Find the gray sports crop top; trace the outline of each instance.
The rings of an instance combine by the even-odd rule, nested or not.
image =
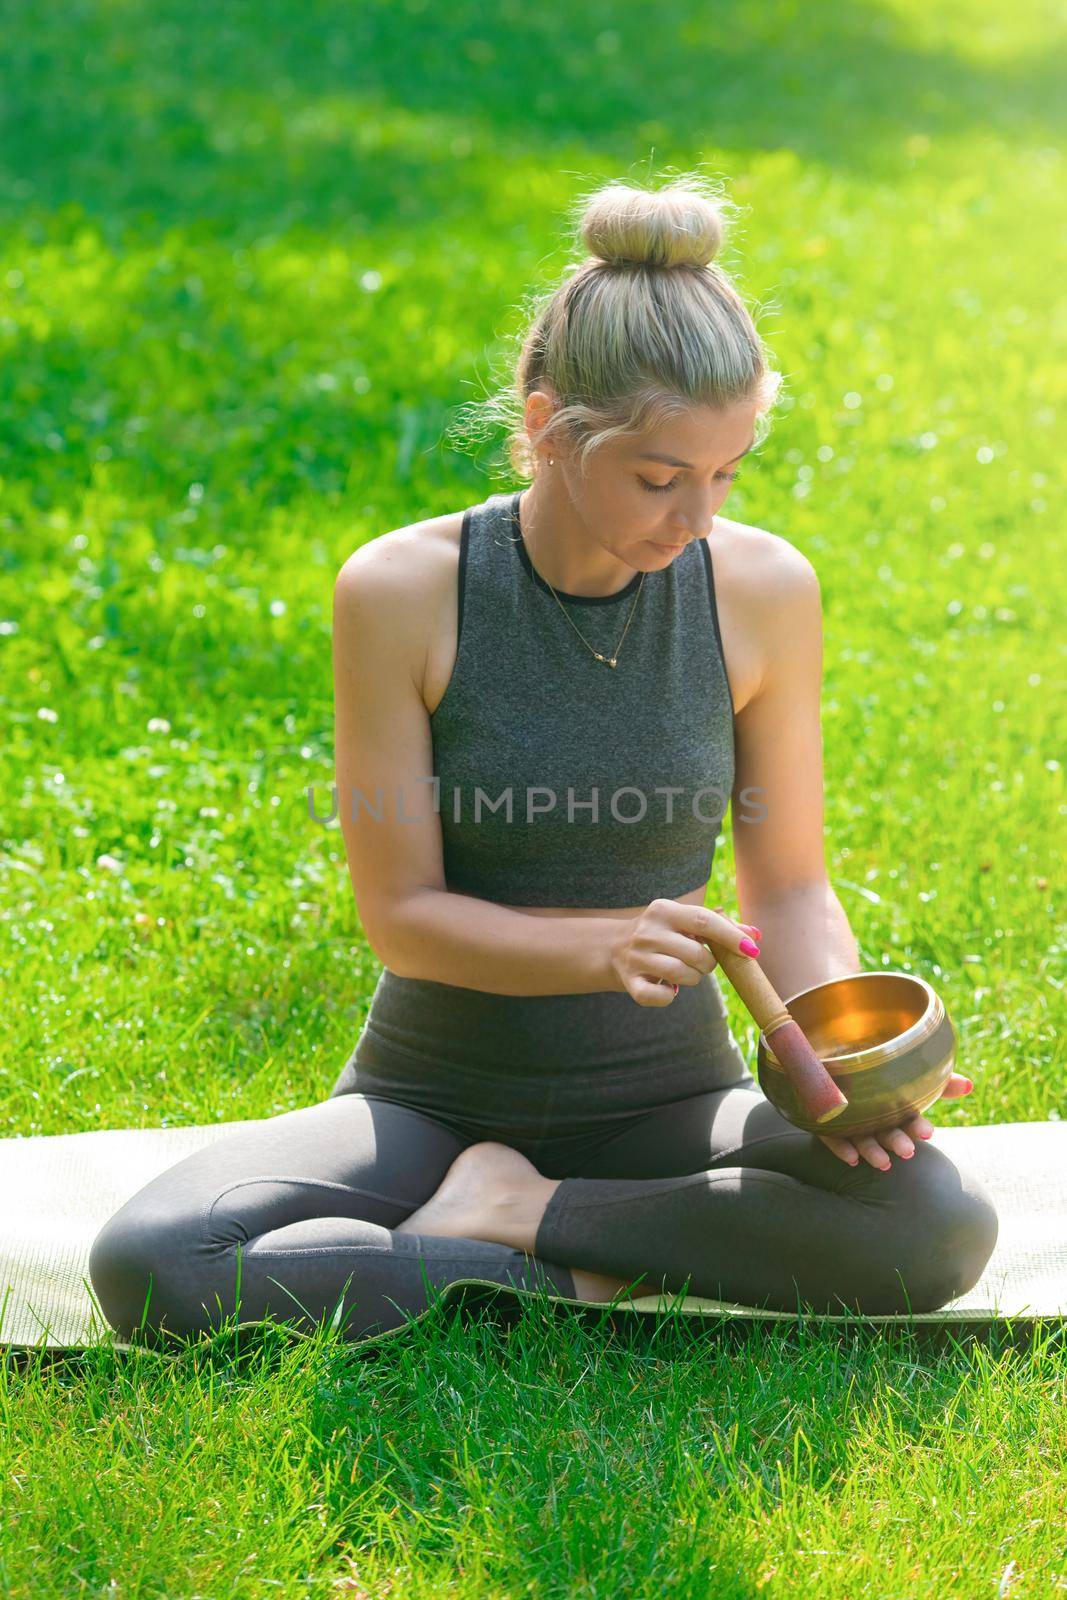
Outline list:
[[[614,669],[596,660],[561,611],[546,581],[535,571],[522,538],[518,491],[493,494],[464,513],[460,546],[457,656],[446,691],[430,718],[434,757],[434,801],[439,811],[447,888],[504,904],[571,907],[644,905],[659,896],[674,897],[707,883],[734,779],[734,723],[707,539],[694,539],[668,566],[648,574]],[[593,648],[610,657],[629,616],[642,574],[611,597],[557,595]]]

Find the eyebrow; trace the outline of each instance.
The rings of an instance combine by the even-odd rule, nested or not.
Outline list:
[[[694,465],[664,453],[652,452],[647,452],[640,455],[636,459],[648,459],[683,468],[692,468]],[[752,443],[739,455],[726,464],[731,465],[735,461],[742,459],[746,455],[755,447],[756,441],[753,437]]]

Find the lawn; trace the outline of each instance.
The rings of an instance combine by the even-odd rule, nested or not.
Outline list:
[[[334,781],[330,624],[333,577],[351,549],[384,531],[514,486],[491,439],[461,447],[457,410],[502,380],[524,301],[575,257],[564,219],[578,188],[701,165],[743,210],[725,257],[787,382],[774,425],[723,509],[795,543],[816,565],[823,592],[827,862],[868,968],[915,970],[935,985],[953,1017],[973,1095],[933,1111],[942,1125],[1065,1116],[1063,925],[1054,894],[1063,877],[1065,322],[1063,11],[1048,0],[836,4],[770,0],[695,6],[473,4],[72,0],[60,8],[5,6],[0,197],[0,694],[5,762],[0,802],[0,1125],[4,1137],[266,1117],[324,1097],[358,1034],[379,969],[354,907],[338,825],[312,821],[306,791]],[[660,1596],[1041,1596],[1067,1588],[1067,1361],[1062,1333],[1023,1347],[801,1325],[731,1337],[668,1320],[650,1337],[528,1308],[515,1321],[433,1318],[360,1357],[327,1334],[299,1342],[270,1329],[193,1348],[177,1363],[96,1348],[79,1361],[0,1364],[0,1594],[7,1596]],[[734,908],[729,822],[707,903]],[[738,1038],[753,1064],[756,1029],[726,992]]]

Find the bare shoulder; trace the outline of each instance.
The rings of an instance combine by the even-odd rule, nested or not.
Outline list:
[[[805,554],[783,537],[765,529],[717,516],[711,537],[718,608],[729,677],[733,689],[735,714],[741,711],[765,681],[778,624],[785,615],[808,612],[818,614],[820,604],[819,582],[815,569]]]
[[[414,604],[432,595],[435,584],[445,583],[456,574],[463,512],[456,512],[420,521],[375,536],[355,549],[341,567],[336,581],[343,586],[373,587],[380,597],[384,598],[394,589],[398,599],[409,597]]]
[[[426,699],[426,685],[450,625],[455,649],[455,616],[461,531],[464,511],[427,518],[373,537],[351,553],[338,572],[335,587],[335,629],[346,626],[346,618],[369,615],[404,653],[413,677]]]
[[[782,536],[759,527],[717,517],[715,535],[716,571],[718,575],[720,552],[724,579],[739,600],[747,601],[764,610],[777,599],[787,600],[796,593],[819,588],[815,567],[804,553]]]

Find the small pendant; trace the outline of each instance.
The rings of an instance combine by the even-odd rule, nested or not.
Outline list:
[[[617,664],[617,658],[612,657],[608,663],[612,668],[615,668]]]

